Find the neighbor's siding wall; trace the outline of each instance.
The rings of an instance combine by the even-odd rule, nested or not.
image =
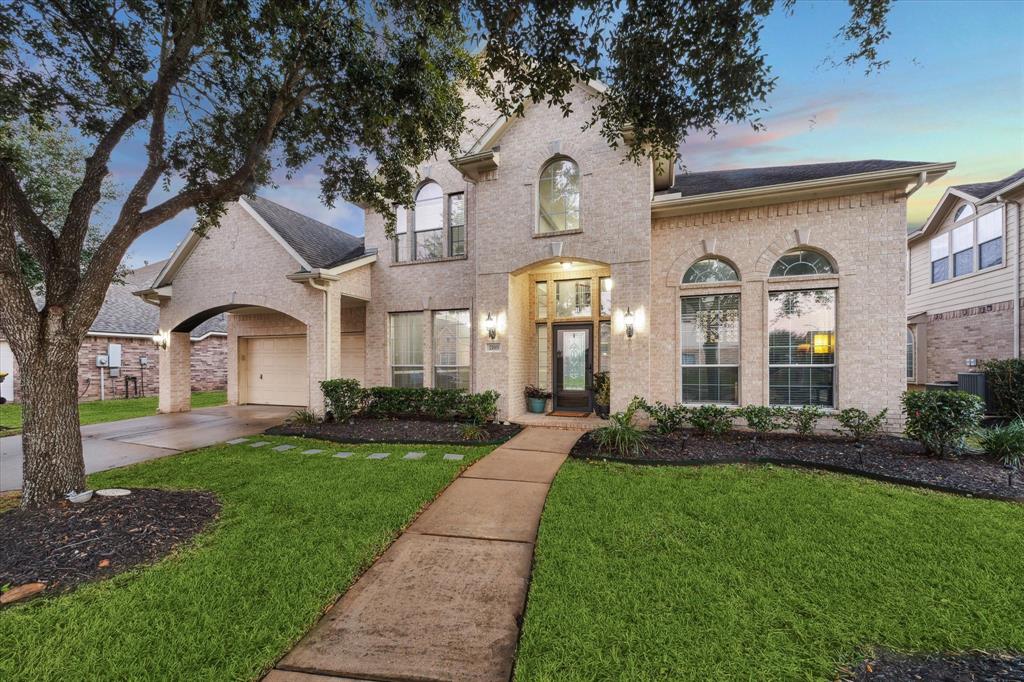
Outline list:
[[[652,250],[652,367],[652,398],[676,403],[681,397],[679,297],[713,292],[710,288],[680,287],[682,277],[691,264],[707,254],[721,255],[737,266],[741,279],[741,339],[740,402],[744,404],[768,404],[767,317],[768,272],[779,255],[802,244],[828,253],[838,265],[835,395],[836,408],[857,407],[873,413],[888,408],[891,428],[900,425],[900,395],[905,387],[905,243],[906,217],[905,196],[895,192],[878,192],[655,220]],[[788,283],[798,289],[798,277]]]

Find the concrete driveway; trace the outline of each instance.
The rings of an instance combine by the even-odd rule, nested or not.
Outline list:
[[[86,472],[91,473],[177,453],[222,442],[242,436],[258,433],[281,422],[297,408],[292,407],[247,405],[204,408],[185,413],[165,414],[84,426],[81,428]],[[0,491],[20,489],[22,484],[22,439],[19,435],[0,438]]]

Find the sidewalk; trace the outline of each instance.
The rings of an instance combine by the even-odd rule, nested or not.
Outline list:
[[[321,620],[265,678],[266,682],[328,682],[339,679],[415,681],[470,680],[506,682],[510,677],[529,580],[535,538],[549,485],[581,432],[531,426],[465,471],[331,608]]]

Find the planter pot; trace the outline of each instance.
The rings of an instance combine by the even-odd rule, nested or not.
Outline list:
[[[603,405],[595,404],[594,409],[597,416],[603,419],[607,419],[609,416],[609,406]]]
[[[527,398],[527,405],[529,413],[544,414],[547,402],[547,398]]]

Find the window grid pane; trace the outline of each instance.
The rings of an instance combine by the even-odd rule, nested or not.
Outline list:
[[[719,403],[736,403],[738,399],[739,335],[739,294],[726,294],[707,296],[687,297],[681,298],[682,320],[681,340],[682,402]]]
[[[943,281],[949,278],[949,258],[942,258],[944,259],[932,261],[932,283]]]
[[[599,279],[600,289],[600,316],[607,317],[611,315],[611,298],[613,283],[611,277],[602,277]]]
[[[997,266],[1002,264],[1003,246],[1003,240],[1001,236],[1000,237],[983,243],[979,245],[979,269]]]
[[[550,375],[549,352],[550,348],[548,332],[548,328],[546,324],[542,324],[536,326],[537,334],[537,364],[538,368],[537,381],[537,386],[544,389],[548,389],[550,384]]]
[[[422,331],[423,315],[418,311],[408,313],[392,313],[389,318],[389,341],[392,387],[423,387],[423,374]]]
[[[557,159],[548,164],[541,173],[538,190],[538,232],[543,233],[556,232],[579,229],[580,204],[579,199],[579,171],[577,165],[569,159]]]
[[[435,311],[433,317],[434,384],[435,388],[456,388],[469,390],[470,385],[470,314],[468,310],[452,310],[448,311]]]
[[[682,281],[684,284],[731,281],[738,281],[739,277],[734,268],[720,259],[712,258],[705,258],[693,264],[685,273]]]
[[[961,276],[973,272],[973,249],[968,249],[955,253],[953,258],[954,264],[954,276]]]
[[[605,372],[610,372],[610,354],[611,332],[611,325],[610,321],[603,321],[599,323],[599,370]]]
[[[591,282],[588,278],[579,280],[562,280],[556,281],[556,318],[590,318],[592,314],[591,293]]]
[[[537,282],[535,287],[536,307],[536,319],[542,320],[547,319],[547,303],[548,291],[547,282]]]
[[[773,292],[769,293],[769,401],[775,405],[807,405],[832,406],[834,401],[835,327],[835,289],[809,290]]]
[[[449,195],[449,255],[453,257],[463,256],[466,252],[465,207],[465,198],[463,193]]]

